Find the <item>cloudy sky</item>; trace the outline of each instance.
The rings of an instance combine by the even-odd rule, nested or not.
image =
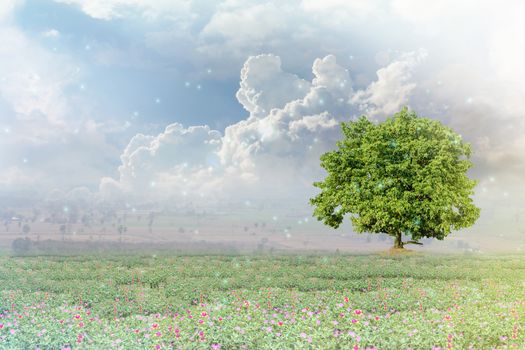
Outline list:
[[[319,155],[332,148],[339,135],[339,123],[364,113],[380,121],[406,104],[423,116],[435,118],[456,129],[474,148],[472,176],[479,180],[475,202],[482,207],[482,221],[510,225],[524,218],[525,130],[525,22],[521,19],[525,6],[521,1],[450,0],[431,3],[414,0],[305,0],[275,1],[225,0],[3,0],[0,4],[0,194],[4,203],[13,198],[44,198],[51,193],[90,193],[105,198],[124,198],[129,201],[166,200],[218,203],[225,200],[305,203],[314,191],[310,184],[323,176],[318,164]]]

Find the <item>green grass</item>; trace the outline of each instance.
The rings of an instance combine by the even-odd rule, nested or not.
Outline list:
[[[76,349],[214,349],[358,349],[470,349],[523,349],[525,345],[525,256],[422,255],[396,256],[364,255],[342,256],[113,256],[68,257],[0,257],[0,349],[60,349],[70,347]]]

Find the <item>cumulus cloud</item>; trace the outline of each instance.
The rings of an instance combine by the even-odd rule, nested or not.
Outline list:
[[[215,190],[215,178],[220,165],[217,153],[220,148],[222,140],[219,132],[211,129],[207,126],[193,126],[186,128],[180,124],[175,123],[166,127],[165,131],[156,136],[138,134],[131,139],[121,156],[122,163],[119,169],[119,182],[108,178],[103,179],[100,186],[101,191],[105,197],[110,197],[114,194],[119,196],[124,193],[140,196],[146,195],[164,199],[174,196],[185,197],[189,195],[212,194]]]
[[[354,102],[359,104],[359,109],[372,116],[379,115],[389,115],[396,112],[399,108],[399,106],[406,103],[412,91],[417,85],[411,81],[414,65],[421,61],[427,55],[423,49],[416,53],[406,54],[399,60],[390,64],[386,67],[382,68],[377,71],[377,80],[369,85],[364,91],[360,91],[352,97]]]
[[[398,108],[407,101],[414,84],[409,82],[410,70],[419,62],[421,54],[416,52],[403,55],[397,60],[378,72],[378,79],[363,90],[354,90],[349,71],[337,63],[336,57],[331,55],[315,60],[312,67],[313,79],[309,81],[282,70],[280,58],[270,54],[254,56],[247,59],[241,72],[240,87],[236,95],[238,100],[249,113],[247,118],[227,127],[223,134],[206,126],[194,126],[186,128],[177,123],[170,125],[157,136],[138,134],[132,138],[122,154],[118,179],[106,178],[102,180],[100,187],[102,194],[108,198],[112,195],[143,200],[149,198],[191,201],[224,201],[254,198],[261,200],[273,200],[285,197],[307,200],[306,195],[312,192],[311,183],[322,175],[319,165],[319,156],[333,146],[340,135],[339,122],[348,120],[362,112],[364,105],[368,111],[388,111]]]
[[[241,71],[241,75],[240,88],[236,95],[237,99],[250,114],[251,116],[260,117],[267,115],[272,108],[282,108],[289,101],[303,98],[309,90],[311,83],[292,74],[283,72],[281,68],[281,61],[279,57],[272,55],[251,56],[246,62]],[[273,85],[273,89],[268,87]]]

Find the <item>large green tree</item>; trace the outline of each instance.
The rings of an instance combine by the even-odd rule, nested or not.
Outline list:
[[[481,210],[475,206],[471,197],[476,181],[468,178],[467,171],[472,165],[469,159],[471,152],[470,145],[462,141],[461,136],[437,120],[420,117],[405,107],[400,112],[380,123],[373,123],[364,116],[341,125],[344,138],[337,142],[337,149],[321,155],[321,166],[329,173],[324,180],[313,184],[322,191],[309,202],[315,207],[314,214],[317,219],[334,228],[338,228],[347,213],[356,232],[385,233],[394,237],[394,248],[401,248],[408,243],[420,244],[419,240],[424,237],[442,240],[452,231],[473,225],[479,216]],[[402,234],[412,239],[406,243],[402,241]]]

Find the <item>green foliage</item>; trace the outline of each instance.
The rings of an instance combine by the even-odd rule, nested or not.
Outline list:
[[[342,124],[343,140],[337,142],[337,149],[321,155],[321,166],[329,173],[324,181],[314,183],[322,192],[309,201],[315,207],[314,214],[317,219],[334,228],[338,228],[346,214],[351,214],[351,222],[357,232],[385,233],[400,239],[402,233],[416,240],[426,237],[443,240],[451,231],[472,226],[479,216],[480,209],[475,206],[471,197],[476,181],[467,178],[467,170],[473,165],[469,160],[471,152],[470,145],[462,141],[461,136],[438,121],[420,117],[405,107],[400,112],[378,124],[373,123],[363,116],[356,120]]]
[[[279,257],[210,256],[160,256],[26,257],[0,257],[0,349],[142,349],[213,349],[212,344],[222,344],[221,349],[352,349],[357,346],[361,349],[448,349],[521,349],[525,348],[524,322],[525,318],[525,259],[521,256],[462,255],[425,256],[421,255],[397,256],[362,255]]]
[[[27,253],[30,251],[32,243],[30,239],[26,238],[16,238],[12,243],[12,249],[14,254],[17,255],[22,255]]]

